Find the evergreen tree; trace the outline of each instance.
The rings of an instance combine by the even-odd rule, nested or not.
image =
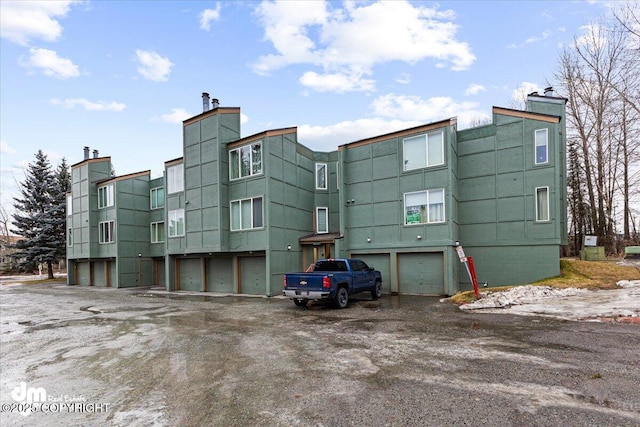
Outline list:
[[[66,230],[67,212],[66,197],[67,193],[71,192],[71,179],[68,166],[65,158],[63,158],[54,175],[53,200],[50,213],[51,223],[51,230],[52,240],[55,244],[55,260],[65,259],[66,255]]]
[[[21,185],[21,198],[14,198],[14,207],[16,211],[13,215],[12,223],[16,228],[16,233],[24,238],[14,245],[17,250],[12,256],[18,259],[20,267],[28,271],[33,271],[39,263],[47,263],[49,278],[53,278],[53,262],[56,258],[56,249],[55,220],[53,215],[56,193],[56,178],[46,155],[39,149],[35,162],[29,164],[24,181]]]

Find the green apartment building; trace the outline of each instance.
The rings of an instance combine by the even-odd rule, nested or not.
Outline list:
[[[72,193],[68,195],[68,284],[119,287],[162,286],[169,290],[182,290],[279,296],[285,272],[302,270],[319,258],[358,257],[382,272],[384,291],[404,294],[449,295],[472,286],[454,248],[459,240],[468,256],[473,256],[479,280],[491,286],[526,283],[559,274],[559,250],[567,241],[565,101],[549,92],[529,94],[525,111],[494,107],[492,124],[458,131],[455,117],[342,145],[332,152],[315,152],[298,141],[297,127],[271,130],[241,138],[239,108],[222,107],[203,93],[203,113],[183,121],[183,157],[165,162],[164,177],[151,180],[149,171],[113,177],[110,157],[91,157],[86,147],[84,160],[72,166]]]

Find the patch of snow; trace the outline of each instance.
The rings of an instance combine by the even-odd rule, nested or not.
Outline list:
[[[548,286],[537,286],[528,285],[511,288],[507,291],[501,292],[481,292],[481,298],[473,302],[459,306],[463,310],[468,310],[490,308],[501,308],[516,305],[536,303],[548,298],[562,298],[576,295],[588,291],[584,289],[572,288],[559,289]]]
[[[640,280],[621,280],[616,283],[617,287],[625,288],[640,287]]]

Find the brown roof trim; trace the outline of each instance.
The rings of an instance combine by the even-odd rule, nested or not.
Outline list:
[[[180,157],[178,158],[166,161],[165,162],[165,167],[174,165],[175,164],[182,163],[183,161],[183,157]]]
[[[559,116],[551,115],[547,114],[530,112],[527,111],[515,110],[499,107],[494,106],[492,110],[493,114],[498,114],[528,119],[543,121],[553,123],[559,123],[562,118]]]
[[[299,237],[298,241],[301,244],[326,243],[333,243],[337,239],[341,239],[345,237],[338,232],[334,232],[332,233],[316,233]]]
[[[377,142],[387,140],[392,138],[396,138],[440,128],[451,126],[457,124],[457,117],[447,119],[423,125],[386,134],[345,144],[339,146],[337,150],[341,151],[347,148],[353,148],[374,143]]]
[[[119,176],[109,178],[102,180],[96,181],[97,184],[102,184],[111,182],[115,182],[123,180],[137,178],[135,177],[150,175],[151,171],[150,170],[146,170],[146,171],[137,172]]]
[[[259,140],[263,138],[282,135],[288,134],[292,134],[297,132],[297,127],[287,127],[289,128],[284,128],[264,131],[232,142],[227,144],[227,148],[234,148],[245,144],[251,142]]]
[[[213,115],[222,114],[240,114],[240,107],[219,107],[212,110],[207,111],[199,114],[183,121],[183,126],[185,126]]]
[[[74,167],[80,166],[81,164],[88,163],[86,164],[93,163],[97,163],[105,161],[110,161],[112,157],[108,156],[106,157],[105,157],[85,159],[75,164],[71,165],[72,169]]]

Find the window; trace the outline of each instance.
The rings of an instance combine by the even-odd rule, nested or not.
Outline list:
[[[107,221],[99,223],[99,243],[110,243],[115,241],[114,238],[115,221]]]
[[[413,224],[436,223],[445,221],[444,202],[444,189],[431,190],[418,192],[405,193],[405,225]]]
[[[324,207],[316,207],[316,233],[328,233],[329,229],[328,224],[328,208]]]
[[[181,163],[176,165],[168,167],[167,170],[167,193],[170,194],[184,191],[184,181],[183,164]]]
[[[263,227],[263,208],[262,197],[254,197],[256,198],[251,198],[233,201],[231,203],[231,230],[234,231],[251,229]]]
[[[543,164],[548,163],[548,129],[541,129],[535,131],[535,164]]]
[[[262,173],[262,142],[260,141],[255,143],[234,149],[229,152],[230,175],[230,179],[237,179],[257,175]]]
[[[339,162],[336,162],[336,183],[337,185],[336,187],[339,191],[340,185],[340,181],[339,166]]]
[[[67,230],[67,245],[68,247],[72,247],[73,245],[73,229],[72,227],[68,227]]]
[[[163,222],[154,222],[152,223],[151,224],[151,243],[161,243],[165,241],[165,223]]]
[[[327,163],[316,163],[315,167],[316,181],[316,189],[327,190]]]
[[[169,229],[169,237],[173,237],[182,236],[185,234],[185,228],[184,209],[179,209],[175,210],[168,211]]]
[[[550,221],[549,206],[549,187],[537,187],[536,190],[536,222]]]
[[[164,207],[164,199],[165,201],[164,192],[164,187],[158,187],[150,190],[150,205],[151,209],[156,209]]]
[[[114,205],[114,184],[109,184],[98,188],[98,209],[103,208],[110,207]]]
[[[444,135],[442,131],[432,133],[404,139],[403,144],[403,149],[404,171],[410,170],[438,165],[444,164]]]
[[[67,216],[71,216],[73,212],[72,199],[73,201],[72,194],[67,194],[66,198],[67,206]]]

